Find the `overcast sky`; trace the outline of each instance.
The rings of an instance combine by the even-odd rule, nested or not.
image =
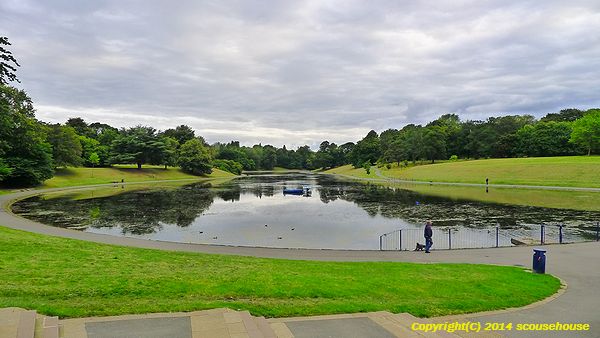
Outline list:
[[[569,107],[584,109],[600,106],[600,1],[459,1],[296,1],[209,1],[39,0],[1,0],[0,5],[0,35],[9,37],[11,49],[22,66],[17,74],[35,104],[39,120],[63,123],[68,117],[81,116],[89,122],[99,121],[120,127],[142,124],[164,129],[187,123],[209,142],[238,140],[247,145],[260,142],[281,146],[315,145],[325,139],[338,143],[360,140],[371,128],[378,132],[410,123],[426,123],[445,113],[457,113],[463,119],[481,119],[494,115],[530,113],[538,117]]]

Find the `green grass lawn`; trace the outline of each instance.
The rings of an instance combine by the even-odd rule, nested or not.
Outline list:
[[[380,168],[381,174],[387,177],[421,181],[453,182],[464,183],[477,183],[484,184],[487,177],[491,184],[507,184],[553,186],[584,187],[600,187],[600,156],[572,156],[570,157],[518,158],[510,159],[493,159],[451,162],[414,166],[406,168],[401,168],[395,165],[390,169]],[[364,169],[352,169],[350,165],[326,171],[327,173],[342,174],[358,177],[367,177]],[[373,171],[369,177],[377,178]]]
[[[87,168],[83,167],[62,169],[60,167],[56,172],[54,177],[44,182],[41,188],[50,188],[100,184],[115,182],[121,182],[122,178],[126,182],[140,182],[164,180],[197,179],[231,177],[235,175],[215,168],[210,175],[202,176],[196,176],[185,173],[178,168],[171,168],[166,169],[162,166],[145,166],[139,171],[135,165],[117,165],[107,168]]]
[[[197,310],[220,307],[249,310],[252,314],[277,317],[373,311],[407,312],[419,316],[433,316],[482,311],[526,305],[556,293],[561,282],[553,276],[533,274],[521,268],[462,264],[425,264],[370,262],[329,262],[301,261],[173,252],[113,246],[34,234],[0,227],[0,307],[19,307],[37,310],[43,314],[74,317]]]
[[[360,178],[382,178],[375,174],[375,170],[370,170],[370,174],[366,173],[365,169],[361,168],[355,168],[351,165],[346,165],[330,169],[323,172],[329,174],[335,174]]]
[[[547,208],[592,211],[600,211],[600,192],[564,190],[517,189],[511,188],[500,188],[492,187],[486,192],[485,187],[454,186],[405,183],[394,183],[377,181],[379,182],[368,183],[414,191],[429,196],[435,196],[458,200],[476,201],[505,204],[510,205],[522,205]]]

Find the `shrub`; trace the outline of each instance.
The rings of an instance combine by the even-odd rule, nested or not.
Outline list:
[[[232,160],[228,160],[218,159],[213,161],[213,165],[214,167],[219,169],[225,171],[238,175],[242,172],[243,168],[242,164]]]

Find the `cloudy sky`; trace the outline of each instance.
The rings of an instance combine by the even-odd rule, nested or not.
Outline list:
[[[36,105],[38,118],[50,122],[64,122],[68,117],[81,116],[90,122],[98,121],[121,127],[142,124],[164,129],[188,123],[210,142],[236,140],[248,145],[260,142],[281,146],[315,145],[325,139],[339,143],[358,140],[371,129],[400,128],[407,123],[425,123],[444,113],[456,113],[465,119],[481,119],[492,115],[529,113],[539,117],[569,107],[584,109],[600,106],[600,1],[482,1],[362,1],[280,1],[224,0],[206,1],[38,0],[1,0],[0,5],[0,34],[12,41],[11,49],[22,66],[17,74]]]

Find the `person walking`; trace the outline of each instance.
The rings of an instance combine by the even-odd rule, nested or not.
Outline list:
[[[432,222],[427,220],[424,231],[425,243],[426,244],[425,249],[425,253],[430,253],[430,249],[433,244],[432,237],[433,233],[432,228]]]

